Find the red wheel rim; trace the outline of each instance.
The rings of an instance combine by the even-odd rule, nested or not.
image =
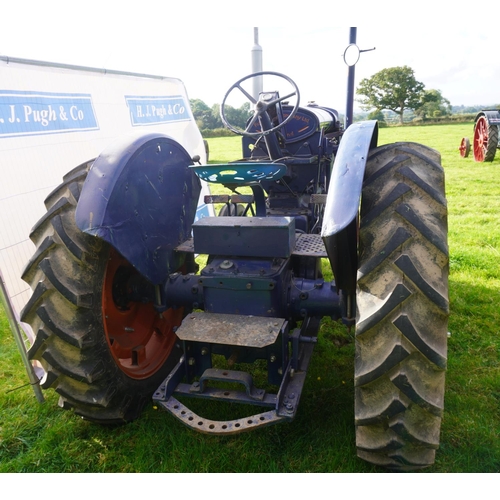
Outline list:
[[[459,148],[459,152],[461,157],[465,158],[469,156],[470,148],[470,144],[469,139],[465,137],[462,140]]]
[[[474,157],[475,161],[479,162],[483,162],[486,154],[488,143],[488,124],[486,118],[482,115],[477,121],[474,130]]]
[[[117,272],[125,270],[131,273],[137,273],[128,262],[116,252],[112,250],[106,269],[102,291],[102,308],[104,329],[109,348],[118,367],[128,376],[135,379],[145,379],[150,377],[162,367],[171,352],[176,340],[173,327],[180,325],[183,315],[183,309],[169,309],[160,315],[155,309],[152,303],[128,302],[126,308],[116,305],[113,293],[113,286]]]

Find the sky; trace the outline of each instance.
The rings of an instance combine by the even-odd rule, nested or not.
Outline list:
[[[349,26],[332,27],[323,25],[325,19],[339,20],[332,2],[307,2],[310,12],[304,8],[281,15],[280,8],[272,9],[271,15],[261,15],[275,5],[272,1],[248,4],[220,1],[205,2],[144,0],[140,2],[95,1],[75,2],[55,0],[29,1],[18,0],[2,7],[0,26],[0,55],[179,78],[185,83],[189,98],[201,99],[209,105],[221,102],[226,91],[233,83],[251,72],[251,51],[254,44],[254,26],[259,28],[259,42],[263,52],[263,70],[282,72],[293,79],[300,89],[302,103],[313,102],[345,111],[347,71],[342,55],[349,42]],[[360,16],[365,25],[357,28],[357,44],[361,50],[376,48],[362,54],[355,68],[356,83],[387,67],[409,65],[427,89],[437,89],[454,105],[488,105],[500,103],[500,59],[497,55],[498,37],[496,29],[481,29],[473,22],[467,22],[467,11],[461,10],[461,22],[446,16],[433,26],[421,15],[432,2],[419,2],[419,9],[407,8],[406,16],[401,13],[403,2],[395,2],[399,11],[392,10],[390,0],[387,8],[372,18],[366,13],[346,16],[346,24],[353,24]],[[494,2],[488,11],[493,19],[500,11]],[[286,25],[280,27],[266,26],[278,22]]]

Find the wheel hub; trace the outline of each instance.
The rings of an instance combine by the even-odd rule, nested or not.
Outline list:
[[[172,350],[176,337],[172,329],[181,323],[184,309],[170,309],[160,314],[155,309],[152,300],[146,301],[142,292],[143,301],[137,299],[137,294],[134,294],[133,285],[139,275],[125,259],[112,249],[106,269],[102,292],[102,309],[104,330],[109,347],[117,366],[129,377],[137,379],[144,379],[149,377],[161,368]]]

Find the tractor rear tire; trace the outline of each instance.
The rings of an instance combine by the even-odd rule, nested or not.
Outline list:
[[[82,187],[92,162],[88,162],[78,167],[65,176],[62,184],[45,199],[47,213],[33,228],[30,237],[36,246],[36,251],[23,273],[23,279],[31,285],[33,294],[22,312],[22,320],[31,325],[37,337],[29,351],[29,358],[40,361],[46,372],[41,384],[43,389],[53,388],[60,396],[59,405],[91,421],[108,424],[125,423],[136,418],[180,357],[179,345],[173,330],[182,321],[183,311],[170,309],[159,315],[151,302],[130,299],[128,286],[131,279],[149,292],[152,286],[135,271],[130,264],[106,243],[79,230],[75,222],[75,212]]]
[[[355,419],[358,456],[372,463],[392,469],[411,470],[433,465],[438,446],[444,403],[445,372],[447,360],[448,284],[447,210],[444,189],[444,171],[441,166],[439,153],[424,146],[413,143],[396,143],[377,148],[369,154],[362,195],[360,230],[360,256],[356,297],[357,314],[355,374]]]

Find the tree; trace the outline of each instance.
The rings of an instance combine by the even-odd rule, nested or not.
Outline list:
[[[430,89],[423,92],[421,100],[422,100],[420,107],[415,110],[416,114],[424,120],[429,117],[433,118],[441,116],[447,116],[452,114],[452,108],[450,102],[445,98],[442,95],[440,90]]]
[[[370,120],[376,120],[380,122],[384,122],[385,121],[385,117],[381,110],[377,109],[375,109],[367,115],[367,119]]]
[[[190,103],[192,112],[198,127],[201,129],[208,129],[215,128],[214,124],[213,113],[212,109],[204,102],[199,99],[190,99]]]
[[[403,124],[403,114],[406,109],[418,109],[422,103],[422,94],[424,90],[424,84],[416,80],[413,70],[407,66],[402,66],[383,69],[371,77],[362,79],[357,89],[357,94],[365,97],[358,100],[362,105],[363,109],[368,110],[374,108],[381,110],[388,109],[398,114],[400,119],[400,123]]]
[[[191,109],[198,127],[201,129],[214,129],[224,127],[220,116],[220,104],[215,104],[210,108],[206,103],[199,99],[190,99]],[[252,114],[250,111],[250,103],[245,103],[237,109],[230,106],[226,106],[225,109],[226,116],[230,123],[241,129],[245,129],[247,120]]]
[[[251,103],[247,102],[238,108],[227,105],[225,107],[225,115],[227,120],[230,124],[235,126],[240,129],[246,129],[246,124],[248,120],[252,115],[250,108],[250,104]],[[220,106],[219,111],[220,113]]]

